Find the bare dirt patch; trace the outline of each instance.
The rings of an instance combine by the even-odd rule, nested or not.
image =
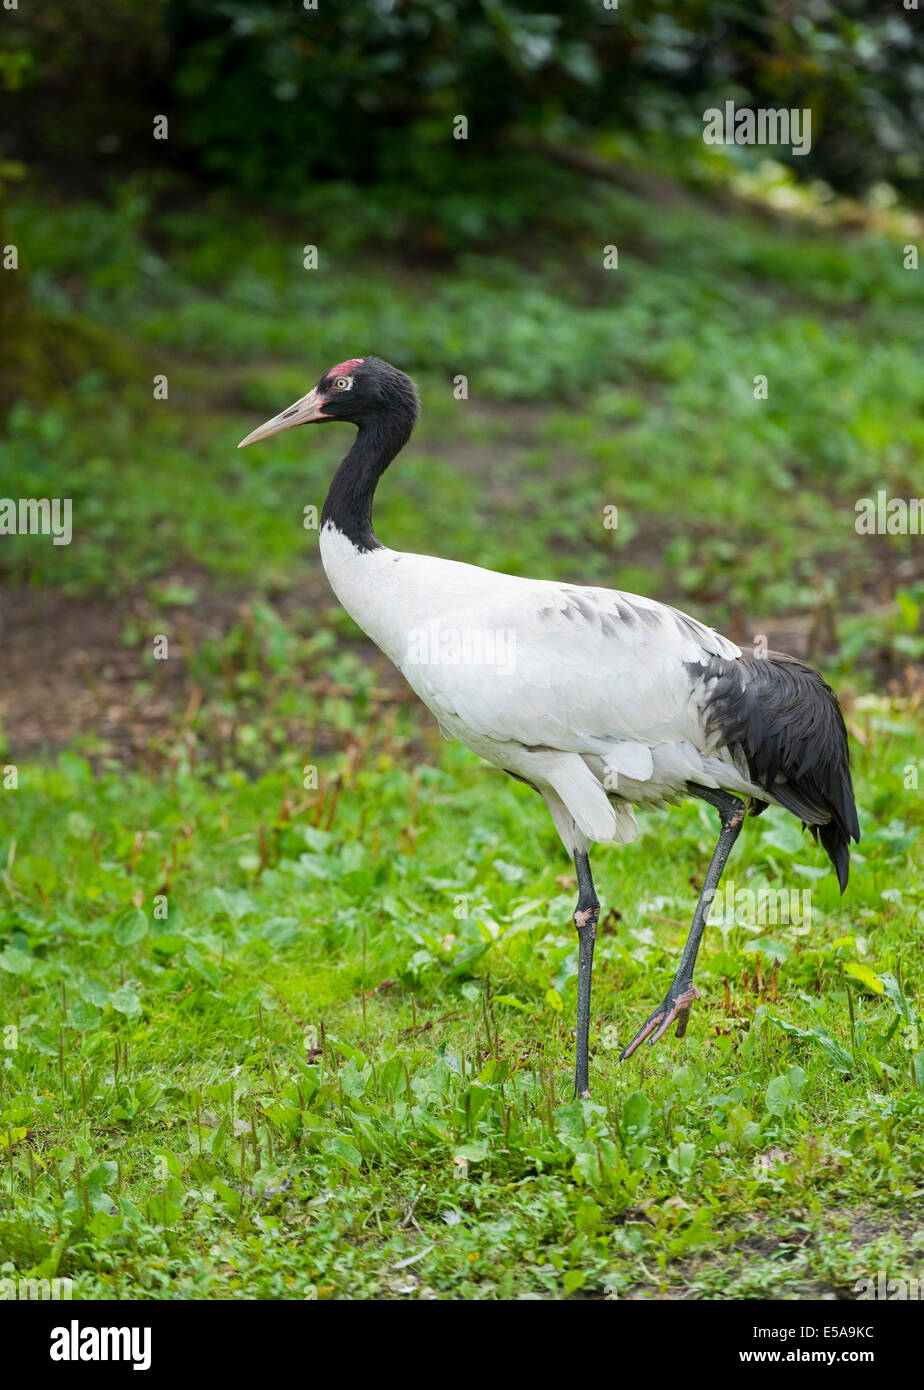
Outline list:
[[[51,589],[39,591],[20,590],[0,594],[0,643],[2,647],[3,680],[0,695],[0,718],[14,757],[54,751],[79,736],[93,735],[113,756],[133,758],[181,717],[192,690],[184,654],[146,666],[141,649],[125,645],[123,634],[128,620],[144,618],[145,603],[141,597],[114,602],[104,599],[62,596]],[[207,600],[185,615],[194,636],[219,635],[235,617],[240,602]]]
[[[133,762],[192,717],[201,694],[189,665],[200,643],[208,639],[220,641],[233,625],[245,619],[253,594],[213,593],[204,574],[191,568],[165,577],[164,582],[192,588],[200,595],[196,602],[158,617],[149,599],[142,592],[114,600],[98,597],[68,597],[51,589],[0,591],[0,648],[3,677],[0,686],[0,724],[13,757],[48,755],[76,740],[85,740],[90,751]],[[125,640],[127,629],[160,630],[164,625],[172,632],[168,660],[151,660],[151,643]],[[311,578],[276,605],[282,614],[292,605],[317,605],[322,583]]]

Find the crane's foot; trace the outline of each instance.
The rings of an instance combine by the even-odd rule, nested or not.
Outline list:
[[[690,980],[686,985],[672,985],[663,1003],[652,1013],[620,1055],[620,1061],[624,1061],[647,1039],[650,1047],[654,1045],[676,1020],[676,1036],[682,1038],[685,1034],[693,1001],[700,998],[699,992]]]

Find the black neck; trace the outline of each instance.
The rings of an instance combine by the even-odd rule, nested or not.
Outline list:
[[[414,422],[413,417],[406,420],[400,415],[390,413],[371,417],[360,425],[353,446],[341,463],[333,479],[322,511],[321,526],[329,522],[347,537],[358,550],[365,551],[382,548],[372,526],[372,510],[374,494],[379,478],[409,438]]]

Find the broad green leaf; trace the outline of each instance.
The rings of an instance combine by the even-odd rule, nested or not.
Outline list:
[[[854,978],[875,994],[880,994],[884,993],[884,987],[879,977],[869,966],[854,962],[844,965],[844,973]]]
[[[117,944],[124,947],[130,946],[135,944],[144,938],[148,931],[148,923],[144,913],[137,909],[133,908],[128,910],[119,917],[113,929],[113,937]]]
[[[639,1090],[630,1094],[623,1103],[622,1114],[622,1127],[627,1138],[637,1143],[647,1135],[650,1123],[651,1105],[646,1095]]]

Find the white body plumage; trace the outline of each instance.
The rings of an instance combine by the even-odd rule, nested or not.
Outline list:
[[[737,658],[741,649],[711,629],[665,605],[620,591],[520,578],[445,559],[379,548],[363,551],[328,522],[320,536],[321,559],[330,584],[345,609],[398,668],[443,730],[492,764],[530,782],[542,795],[568,853],[585,852],[590,842],[628,842],[639,833],[633,805],[649,807],[678,802],[688,795],[688,782],[770,800],[768,793],[750,780],[746,765],[707,732],[707,681],[696,671],[712,656]]]

